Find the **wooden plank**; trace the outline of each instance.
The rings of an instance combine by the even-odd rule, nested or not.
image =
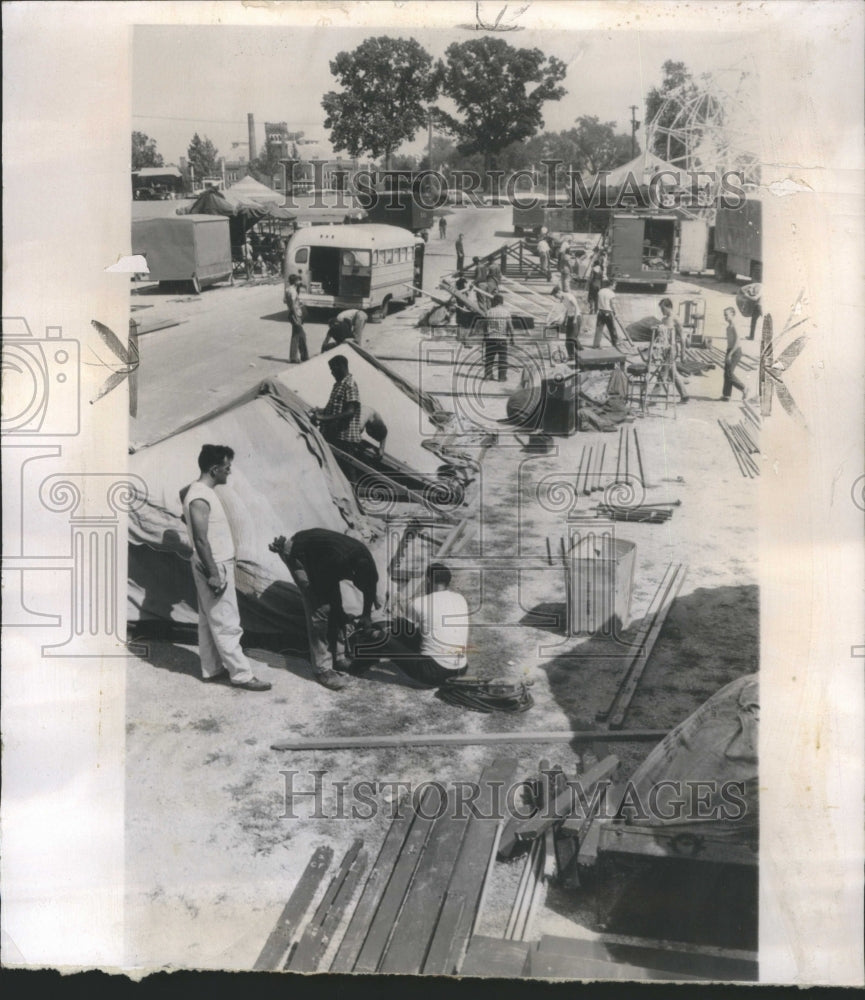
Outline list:
[[[469,811],[464,807],[459,809],[456,786],[448,791],[444,812],[436,819],[426,848],[421,857],[410,888],[379,969],[383,973],[418,974],[422,966],[448,886],[452,870],[468,825]]]
[[[603,961],[626,964],[664,972],[669,978],[679,978],[683,972],[687,977],[718,981],[756,981],[758,974],[757,958],[742,958],[720,954],[724,949],[703,950],[700,946],[690,946],[644,938],[630,938],[613,935],[605,935],[591,940],[546,936],[540,938],[538,949],[541,953],[574,955]]]
[[[522,925],[520,929],[519,938],[524,941],[530,938],[533,925],[541,899],[545,894],[546,881],[544,876],[545,870],[545,860],[546,838],[539,838],[537,842],[538,848],[538,856],[537,865],[531,887],[531,895]]]
[[[437,933],[433,936],[424,966],[424,972],[428,973],[434,970],[444,969],[459,970],[462,956],[462,943],[443,933]],[[448,890],[438,918],[438,926],[453,927],[460,923],[467,904],[466,895],[456,887],[452,887]]]
[[[333,857],[333,849],[329,845],[317,848],[282,911],[261,952],[253,967],[253,971],[274,971],[280,968],[294,936]]]
[[[477,907],[482,892],[492,846],[494,842],[500,818],[504,811],[506,790],[514,779],[518,765],[516,758],[499,758],[483,771],[479,784],[479,794],[475,804],[476,812],[471,815],[453,870],[449,888],[465,895],[465,904],[452,924],[439,918],[430,945],[430,954],[441,954],[441,944],[435,944],[443,936],[453,941],[448,954],[448,961],[454,961],[454,968],[434,967],[428,956],[423,968],[424,974],[452,974],[460,964],[474,924]]]
[[[354,966],[354,972],[376,972],[386,949],[403,904],[404,900],[434,824],[434,819],[424,817],[432,814],[432,798],[436,793],[430,785],[425,791],[418,806],[418,811],[402,849],[394,865],[391,877],[384,892],[379,906],[370,925],[369,930]]]
[[[579,802],[575,788],[569,784],[556,798],[550,806],[545,806],[532,817],[519,823],[515,831],[517,839],[522,840],[535,839],[569,816],[576,815],[579,808]],[[576,781],[588,799],[599,782],[611,776],[619,766],[619,757],[610,755],[592,767]]]
[[[504,978],[513,978],[520,977],[524,968],[530,947],[529,943],[475,935],[470,940],[465,960],[460,969],[460,976],[474,976]]]
[[[379,906],[396,862],[416,815],[408,799],[399,804],[397,812],[385,837],[378,855],[330,968],[329,972],[351,972],[357,959],[373,918]]]
[[[640,680],[650,658],[655,644],[669,612],[683,584],[687,571],[686,564],[679,564],[676,570],[668,592],[654,619],[652,627],[636,660],[634,667],[622,688],[616,709],[609,719],[609,729],[614,730],[621,728]]]
[[[620,675],[613,693],[607,705],[598,711],[595,716],[596,721],[606,721],[615,710],[616,704],[638,658],[642,653],[646,639],[651,630],[659,609],[663,605],[675,575],[674,564],[670,563],[666,569],[656,596],[658,600],[657,606],[652,602],[643,621],[634,638],[631,652]]]
[[[496,744],[528,744],[567,743],[585,741],[638,742],[658,742],[668,736],[668,730],[644,729],[613,732],[602,730],[541,730],[533,732],[454,734],[417,734],[307,738],[290,739],[271,745],[272,750],[310,750],[367,749],[390,747],[443,746],[478,746]]]
[[[605,823],[592,817],[588,817],[584,823],[579,838],[580,844],[577,863],[581,866],[592,866],[596,865],[601,829]],[[606,801],[605,816],[614,817],[621,805],[627,789],[627,783],[623,781],[611,788],[606,789]]]
[[[346,853],[341,866],[298,944],[285,966],[287,970],[299,972],[315,972],[330,943],[363,873],[366,869],[367,859],[366,853],[361,850],[364,841],[357,839]]]
[[[539,849],[538,841],[532,843],[531,849],[526,857],[505,932],[505,939],[513,939],[517,937],[516,928],[524,908],[524,900],[527,893],[537,859],[537,853]]]
[[[575,953],[567,954],[531,949],[528,958],[526,975],[535,978],[579,980],[622,980],[629,981],[652,980],[680,980],[684,981],[699,980],[699,976],[668,972],[625,963],[602,960]]]

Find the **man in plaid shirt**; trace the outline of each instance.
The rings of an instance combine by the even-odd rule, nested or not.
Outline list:
[[[348,451],[353,451],[362,439],[362,429],[360,417],[360,399],[358,389],[355,381],[349,372],[348,359],[343,355],[336,355],[327,362],[335,381],[326,408],[313,410],[313,420],[320,425],[326,440]]]

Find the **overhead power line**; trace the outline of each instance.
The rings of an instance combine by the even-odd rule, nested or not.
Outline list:
[[[191,118],[168,116],[163,116],[140,114],[133,114],[131,118],[142,119],[185,122],[190,122],[202,124],[247,125],[246,119],[242,120],[212,120],[197,118]],[[292,124],[301,125],[320,125],[320,121],[313,121],[299,122],[292,118]]]

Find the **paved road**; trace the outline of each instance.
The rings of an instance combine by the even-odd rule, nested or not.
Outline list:
[[[219,285],[205,290],[200,296],[159,293],[155,286],[137,286],[132,297],[134,319],[145,325],[160,319],[179,321],[180,325],[139,336],[139,417],[131,422],[130,440],[134,447],[149,443],[242,394],[266,378],[271,377],[287,366],[290,329],[286,321],[281,279],[259,279],[252,284]],[[463,232],[467,257],[489,253],[510,237],[510,208],[496,208],[454,208],[448,219],[448,237],[441,241],[435,232],[427,247],[424,288],[434,289],[442,275],[455,267],[454,243],[459,232]],[[326,331],[323,322],[306,323],[310,351],[317,354]],[[378,333],[386,334],[388,323],[399,323],[398,314],[379,326],[368,323],[365,334],[373,351]],[[179,207],[183,202],[133,202],[135,210],[149,208]]]

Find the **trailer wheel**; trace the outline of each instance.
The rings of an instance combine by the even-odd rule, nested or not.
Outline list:
[[[727,258],[726,254],[720,253],[716,253],[714,261],[714,270],[716,279],[722,281],[727,279]]]
[[[758,283],[762,283],[762,263],[758,261],[752,261],[750,269],[750,276],[753,282]]]

